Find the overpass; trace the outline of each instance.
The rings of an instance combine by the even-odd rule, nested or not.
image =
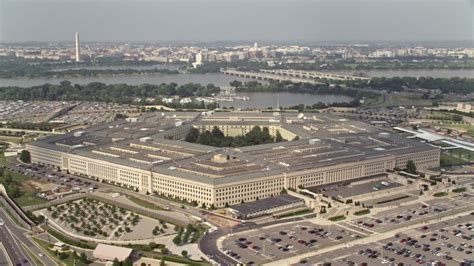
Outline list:
[[[343,74],[339,74],[326,72],[310,71],[301,70],[287,69],[277,69],[273,70],[267,69],[261,69],[260,72],[268,74],[273,74],[285,76],[298,78],[313,79],[317,80],[321,79],[336,80],[370,80],[370,78]]]
[[[261,72],[240,71],[235,69],[221,69],[220,72],[227,75],[235,76],[254,79],[261,80],[269,80],[283,82],[283,81],[287,81],[295,83],[320,84],[324,84],[321,82],[317,81],[313,79],[288,76],[287,76],[279,74],[265,73],[261,71]]]

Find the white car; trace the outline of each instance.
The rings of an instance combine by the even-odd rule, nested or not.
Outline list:
[[[39,253],[38,255],[39,257],[43,257],[45,255],[43,253]]]
[[[3,226],[4,224],[4,223],[3,219],[0,219],[0,226]]]

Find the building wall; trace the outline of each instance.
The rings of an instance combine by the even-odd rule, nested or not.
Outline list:
[[[419,169],[423,169],[439,167],[440,157],[440,150],[429,150],[431,151],[418,152],[404,155],[400,156],[397,157],[395,163],[395,167],[402,169],[406,168],[407,162],[411,159],[415,164],[418,170]]]
[[[33,146],[27,144],[27,148],[31,154],[32,162],[60,167],[73,173],[125,186],[145,192],[150,191],[190,201],[195,201],[200,205],[204,203],[209,206],[213,204],[217,207],[223,207],[227,204],[232,205],[270,197],[280,194],[283,188],[290,188],[307,187],[343,181],[385,173],[387,169],[405,168],[408,160],[413,160],[418,169],[430,168],[439,166],[440,150],[425,151],[397,156],[390,156],[379,158],[304,170],[280,175],[248,179],[237,182],[220,185],[211,185],[160,173],[151,173],[147,171],[101,160],[61,152]]]
[[[257,124],[253,125],[227,125],[223,124],[221,125],[203,125],[197,128],[200,130],[201,134],[206,131],[211,131],[216,126],[223,132],[225,136],[229,136],[233,137],[240,136],[244,135],[248,133],[256,126],[260,127],[263,131],[264,126],[269,129],[269,133],[272,137],[276,137],[276,132],[279,131],[283,138],[288,140],[292,140],[297,136],[293,133],[276,125],[261,126]]]
[[[274,196],[279,195],[284,187],[284,177],[281,175],[264,178],[254,179],[231,184],[227,184],[215,187],[215,207],[222,207],[226,205],[226,203],[230,205],[240,204],[242,201],[247,202],[253,201]]]
[[[174,197],[186,200],[190,202],[195,201],[200,205],[204,203],[208,206],[215,203],[214,198],[213,188],[212,186],[175,177],[161,174],[157,173],[153,173],[152,186],[152,191],[170,197]]]

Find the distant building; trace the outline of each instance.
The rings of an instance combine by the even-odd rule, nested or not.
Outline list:
[[[469,103],[457,103],[456,110],[460,112],[470,113],[474,111],[473,105]]]
[[[79,38],[79,34],[77,31],[75,34],[75,60],[76,62],[80,62],[81,59],[80,54],[80,47]]]

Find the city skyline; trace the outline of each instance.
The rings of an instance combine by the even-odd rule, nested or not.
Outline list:
[[[166,41],[177,42],[256,41],[329,42],[353,42],[426,41],[473,41],[473,1],[462,0],[454,1],[437,1],[429,5],[423,0],[413,2],[401,1],[371,1],[367,0],[350,2],[346,1],[313,1],[305,0],[293,2],[285,1],[270,2],[266,1],[252,2],[251,9],[246,5],[236,1],[217,2],[213,1],[140,1],[136,3],[125,1],[101,1],[94,3],[87,1],[74,2],[70,1],[16,1],[1,0],[0,42],[62,42],[70,40],[71,32],[81,32],[83,42],[103,42],[112,41],[135,42],[153,42]],[[74,10],[74,12],[60,12],[60,10]],[[91,11],[101,15],[93,17]]]

